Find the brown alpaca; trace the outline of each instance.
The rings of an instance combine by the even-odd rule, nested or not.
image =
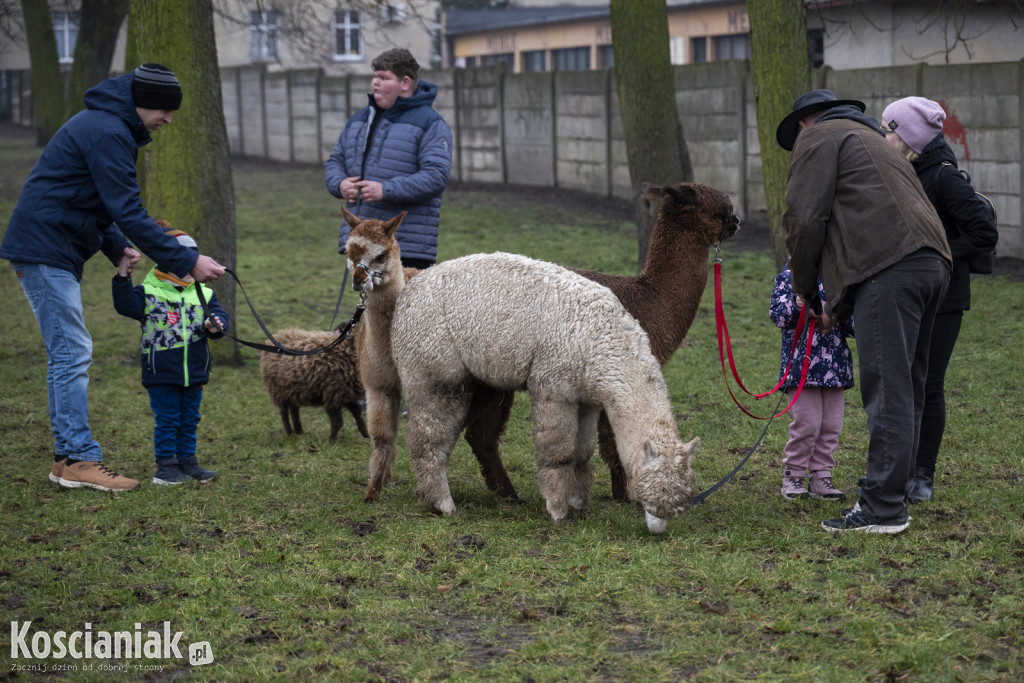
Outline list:
[[[645,268],[637,276],[631,277],[578,269],[570,269],[609,288],[649,336],[652,353],[663,368],[685,337],[696,315],[709,274],[709,253],[712,246],[730,237],[738,230],[739,221],[727,195],[709,186],[682,183],[669,187],[645,187],[647,201],[661,199],[657,220],[652,230]],[[514,393],[482,387],[476,392],[467,417],[465,436],[486,475],[489,488],[504,497],[518,498],[500,460],[499,446],[514,400]],[[602,412],[599,421],[598,440],[600,456],[610,467],[613,498],[620,501],[628,498],[625,474],[607,416]]]
[[[365,395],[358,376],[357,363],[353,340],[350,338],[322,353],[291,356],[261,350],[260,372],[272,404],[279,409],[286,436],[303,433],[299,409],[303,406],[322,406],[330,419],[330,442],[335,443],[338,432],[343,425],[343,410],[347,409],[355,418],[357,428],[362,436],[369,437],[362,413],[360,402]],[[328,347],[338,336],[338,331],[314,331],[288,328],[275,333],[274,338],[285,347],[303,351],[313,351]]]

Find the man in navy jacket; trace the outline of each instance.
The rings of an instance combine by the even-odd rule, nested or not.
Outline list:
[[[374,74],[368,106],[355,113],[347,122],[332,153],[325,164],[325,184],[330,194],[347,201],[349,210],[363,219],[389,220],[404,210],[408,213],[395,234],[400,246],[403,265],[418,268],[428,267],[436,261],[441,198],[448,181],[451,166],[452,134],[447,122],[431,107],[438,92],[436,85],[419,79],[419,65],[407,49],[396,48],[383,52],[371,64]],[[339,252],[344,254],[350,227],[342,220],[339,241]]]
[[[151,134],[171,121],[183,98],[180,84],[172,71],[158,64],[147,63],[120,77],[107,79],[85,93],[85,108],[63,125],[48,143],[22,189],[0,247],[0,258],[9,259],[36,317],[48,355],[48,391],[51,426],[54,439],[54,461],[48,478],[66,488],[90,487],[101,490],[130,490],[139,485],[136,480],[117,474],[103,464],[101,445],[92,438],[87,404],[88,370],[92,355],[92,341],[84,321],[80,282],[85,262],[100,250],[116,266],[126,263],[133,268],[141,256],[128,240],[153,260],[181,273],[189,273],[199,282],[215,281],[225,270],[217,261],[185,247],[156,224],[142,205],[136,174],[137,148],[152,141]]]

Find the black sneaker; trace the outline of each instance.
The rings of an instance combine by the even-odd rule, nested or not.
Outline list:
[[[829,519],[822,522],[822,528],[829,531],[855,531],[878,534],[897,534],[907,529],[910,524],[909,519],[902,523],[887,521],[872,521],[859,511],[852,511],[848,515],[835,519]]]
[[[190,479],[180,468],[177,462],[174,458],[157,459],[157,470],[151,482],[156,485],[169,486],[179,485],[186,482]],[[159,462],[164,459],[167,462]]]

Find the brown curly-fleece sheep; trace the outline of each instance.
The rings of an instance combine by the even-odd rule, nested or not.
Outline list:
[[[329,439],[333,444],[343,423],[343,409],[348,409],[355,418],[358,430],[363,437],[369,436],[360,404],[364,397],[364,390],[359,378],[357,360],[352,336],[328,351],[315,354],[294,356],[262,351],[260,357],[260,372],[272,403],[279,408],[286,435],[299,434],[303,432],[298,409],[303,406],[323,406],[330,420],[331,428]],[[275,332],[274,336],[283,347],[304,351],[327,347],[337,338],[338,331],[310,331],[292,328]]]

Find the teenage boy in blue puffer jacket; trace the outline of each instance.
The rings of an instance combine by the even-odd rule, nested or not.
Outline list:
[[[447,184],[451,169],[452,131],[443,118],[432,106],[438,92],[437,85],[419,79],[419,65],[408,49],[396,48],[382,53],[370,64],[374,72],[368,106],[349,117],[325,166],[325,185],[331,195],[347,201],[347,208],[362,219],[390,220],[403,211],[408,213],[395,235],[400,247],[403,266],[423,269],[436,262],[442,193]],[[339,238],[339,253],[345,253],[350,226],[342,220]]]
[[[221,338],[228,327],[229,320],[212,289],[198,283],[190,276],[178,276],[159,265],[150,270],[142,284],[133,287],[128,264],[122,264],[113,280],[112,289],[115,309],[119,314],[141,321],[142,332],[141,351],[142,381],[148,392],[155,419],[154,448],[157,470],[152,482],[158,485],[177,485],[192,479],[204,484],[216,477],[217,471],[203,469],[198,463],[196,444],[203,388],[209,379],[210,357],[207,338]],[[168,235],[174,236],[181,245],[198,251],[196,243],[188,234],[172,228],[166,221],[157,221]],[[213,318],[205,320],[197,290],[201,286]]]

